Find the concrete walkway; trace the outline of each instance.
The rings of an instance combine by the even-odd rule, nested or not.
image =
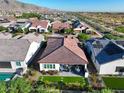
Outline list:
[[[80,76],[82,75],[75,74],[71,72],[59,72],[59,76]]]

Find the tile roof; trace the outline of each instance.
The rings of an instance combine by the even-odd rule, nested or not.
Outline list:
[[[35,33],[29,33],[23,36],[21,39],[26,39],[30,41],[32,43],[33,42],[42,43],[40,42],[44,41],[44,36],[42,34],[38,34],[34,32]]]
[[[16,39],[0,39],[0,61],[6,62],[9,61],[24,61],[25,58],[29,48],[30,44],[28,40]]]
[[[35,27],[40,26],[44,28],[47,28],[49,21],[47,20],[33,20],[31,21],[32,23],[32,27]]]
[[[54,21],[52,24],[52,28],[55,30],[67,29],[71,28],[71,25],[67,22],[62,23],[61,21]]]
[[[77,43],[74,38],[72,40],[72,38],[56,37],[51,37],[53,38],[49,38],[47,44],[47,46],[40,58],[39,63],[49,63],[64,64],[72,64],[70,65],[81,64],[79,65],[83,64],[87,64],[88,62],[84,52],[83,51],[83,50],[78,47]]]

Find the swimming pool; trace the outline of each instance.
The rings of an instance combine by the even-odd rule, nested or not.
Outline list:
[[[12,79],[14,77],[14,73],[0,73],[0,81],[8,79]]]

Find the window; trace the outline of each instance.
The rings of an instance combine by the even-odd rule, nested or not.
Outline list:
[[[124,67],[116,67],[116,72],[124,72]]]
[[[47,69],[49,69],[49,64],[47,64]]]
[[[55,69],[55,64],[44,64],[44,68],[47,69]]]
[[[0,68],[12,68],[11,65],[11,63],[9,62],[0,62]]]
[[[53,69],[55,69],[55,64],[53,64]]]
[[[50,64],[50,69],[52,69],[52,64]]]
[[[16,66],[21,66],[21,63],[20,62],[16,62]]]
[[[44,68],[47,68],[46,64],[44,64]]]

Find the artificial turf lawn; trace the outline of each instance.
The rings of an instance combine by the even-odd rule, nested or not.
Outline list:
[[[85,79],[82,77],[69,77],[55,76],[43,76],[39,78],[44,81],[54,82],[58,82],[63,81],[65,83],[85,83]]]
[[[107,87],[108,88],[112,89],[123,90],[124,88],[124,78],[118,77],[103,77],[103,80],[105,84]]]

